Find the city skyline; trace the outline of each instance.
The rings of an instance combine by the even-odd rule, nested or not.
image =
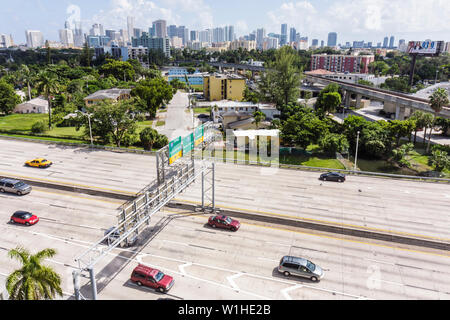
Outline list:
[[[295,28],[297,32],[311,39],[327,40],[328,32],[338,32],[338,43],[344,44],[360,39],[375,43],[382,42],[385,36],[409,40],[423,40],[427,39],[448,41],[450,30],[444,19],[432,18],[450,15],[450,8],[441,1],[431,0],[432,5],[420,5],[418,1],[412,0],[403,5],[404,13],[399,14],[400,0],[380,1],[363,0],[359,2],[364,9],[361,14],[349,16],[353,11],[347,7],[351,2],[347,0],[327,0],[286,2],[282,1],[258,2],[251,0],[244,3],[233,0],[227,2],[234,11],[220,3],[208,4],[203,0],[188,0],[184,1],[174,0],[158,1],[138,0],[105,0],[90,2],[85,0],[73,1],[60,1],[42,0],[32,4],[24,5],[24,0],[19,0],[7,6],[6,18],[0,22],[0,34],[12,34],[15,44],[26,43],[25,30],[40,30],[46,40],[59,41],[59,30],[64,29],[65,20],[74,21],[81,20],[84,33],[88,33],[94,23],[104,24],[105,29],[127,29],[127,16],[134,16],[134,28],[148,29],[156,20],[166,20],[168,25],[184,25],[190,30],[201,31],[205,29],[234,25],[237,38],[262,28],[266,29],[266,33],[280,33],[281,24],[287,24],[288,29]],[[337,18],[334,23],[325,19],[333,9]],[[407,23],[403,17],[408,12],[410,21],[409,28],[405,28]],[[417,18],[423,19],[422,30],[418,29]],[[392,28],[392,22],[389,18],[398,22],[397,28]],[[348,18],[344,26],[341,21],[344,16]],[[303,19],[298,19],[299,11],[303,15]],[[386,16],[385,11],[390,8],[391,12]],[[411,31],[401,33],[400,28]],[[350,31],[348,21],[353,24]],[[397,19],[392,18],[397,13]]]

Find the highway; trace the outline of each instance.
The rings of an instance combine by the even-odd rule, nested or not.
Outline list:
[[[448,242],[450,238],[450,189],[448,184],[429,183],[399,180],[349,176],[346,183],[322,182],[318,180],[319,173],[282,169],[271,171],[258,167],[218,163],[216,167],[216,206],[237,211],[254,212],[315,222],[350,227]],[[0,154],[3,160],[0,164],[0,176],[7,175],[36,178],[126,193],[133,195],[156,179],[155,157],[151,156],[100,151],[86,151],[86,149],[50,146],[43,144],[4,140],[0,139]],[[176,199],[189,203],[200,204],[201,198],[201,184],[199,180]],[[54,166],[44,170],[24,167],[23,162],[36,156],[44,156],[55,162]]]
[[[449,252],[404,246],[391,245],[386,243],[285,228],[243,220],[241,229],[236,233],[212,229],[206,225],[208,215],[194,215],[190,212],[167,209],[153,216],[145,237],[141,237],[141,248],[115,249],[95,266],[100,300],[152,300],[168,298],[173,299],[214,300],[285,300],[330,299],[342,300],[355,299],[450,299]],[[114,223],[116,209],[122,202],[112,200],[36,188],[24,199],[13,195],[1,195],[0,222],[0,276],[5,277],[20,265],[7,256],[7,251],[20,245],[34,252],[47,248],[56,248],[57,256],[45,262],[62,276],[64,299],[73,298],[72,272],[76,266],[73,259],[102,237],[104,230]],[[284,254],[306,257],[323,268],[326,273],[325,278],[318,284],[302,278],[286,278],[275,271],[279,261]],[[129,281],[132,269],[140,263],[155,267],[173,276],[177,282],[168,295],[163,295],[152,290],[138,287]],[[10,214],[17,209],[29,210],[38,214],[42,219],[37,225],[30,227],[8,224]],[[90,286],[85,286],[88,279],[81,278],[83,296],[90,299]]]

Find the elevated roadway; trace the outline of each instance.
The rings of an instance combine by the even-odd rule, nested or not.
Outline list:
[[[450,194],[448,184],[429,183],[388,179],[350,176],[345,184],[318,181],[319,173],[280,169],[270,173],[261,167],[216,163],[216,206],[232,211],[252,213],[297,220],[385,233],[438,241],[448,244],[450,240]],[[156,178],[155,157],[150,156],[86,150],[66,147],[62,149],[55,146],[0,139],[0,154],[3,160],[0,167],[0,176],[10,176],[25,179],[40,179],[48,182],[82,185],[90,188],[128,194],[132,197]],[[193,205],[200,204],[201,185],[197,183],[177,198],[177,201]],[[23,161],[36,156],[44,156],[55,162],[54,166],[46,170],[23,167]]]
[[[396,119],[402,120],[405,116],[405,108],[416,110],[419,110],[427,112],[434,113],[434,110],[431,108],[429,99],[426,99],[409,95],[362,85],[349,83],[335,79],[331,79],[315,75],[306,74],[306,79],[309,83],[327,85],[331,83],[337,83],[346,93],[344,100],[346,107],[349,107],[351,93],[357,95],[356,101],[356,105],[359,105],[362,98],[366,97],[372,100],[381,101],[386,104],[390,104],[395,107],[396,115]],[[450,118],[450,107],[445,107],[439,115],[443,117]]]

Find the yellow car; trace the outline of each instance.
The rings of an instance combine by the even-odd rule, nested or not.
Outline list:
[[[27,166],[41,168],[47,168],[51,166],[52,164],[52,162],[48,160],[43,158],[38,158],[40,159],[36,159],[28,161],[24,164]]]

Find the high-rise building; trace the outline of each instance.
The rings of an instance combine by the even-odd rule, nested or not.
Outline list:
[[[127,23],[128,39],[131,40],[134,35],[134,30],[135,18],[131,16],[128,16],[127,19]]]
[[[274,49],[278,49],[279,45],[279,39],[274,37],[265,37],[264,40],[262,49],[265,50]]]
[[[258,49],[262,49],[264,41],[264,38],[266,38],[266,30],[263,28],[259,29],[257,29],[256,33],[256,37],[257,47]]]
[[[311,47],[316,48],[319,46],[319,40],[317,39],[313,39],[312,42]]]
[[[335,47],[337,44],[337,33],[333,32],[331,32],[328,34],[328,38],[327,45],[329,47]]]
[[[74,33],[74,43],[75,47],[81,47],[84,45],[85,41],[85,35],[83,34],[81,21],[75,21],[74,24],[73,35]]]
[[[138,28],[134,28],[133,31],[133,37],[135,38],[139,38],[141,37],[143,32],[142,33],[142,29]]]
[[[43,35],[41,31],[33,30],[26,30],[27,47],[30,48],[34,48],[43,47],[44,45],[44,40]]]
[[[183,45],[187,45],[188,38],[186,36],[186,32],[188,29],[184,26],[179,26],[177,29],[177,34],[176,36],[182,39],[183,43]]]
[[[165,20],[158,20],[153,22],[153,25],[155,37],[159,38],[163,38],[167,37],[167,25]]]
[[[388,47],[388,43],[389,39],[388,37],[385,37],[383,43],[383,48],[387,48]]]
[[[236,37],[234,29],[234,26],[231,26],[231,24],[228,28],[228,41],[233,41],[237,38]]]
[[[103,36],[105,35],[103,27],[103,25],[96,23],[95,23],[90,30],[90,33],[88,33],[92,36]]]
[[[290,33],[289,42],[295,42],[296,33],[297,33],[295,28],[290,28]]]
[[[210,29],[205,29],[207,30],[200,31],[199,34],[199,41],[203,43],[206,43],[211,44],[212,42],[212,33]]]
[[[68,28],[60,30],[59,31],[59,35],[61,44],[67,47],[71,47],[74,46],[74,35],[72,30]],[[68,26],[67,23],[66,26]]]
[[[282,24],[281,27],[281,33],[280,42],[280,46],[282,46],[286,45],[288,40],[288,36],[287,32],[288,26],[287,24]]]
[[[394,45],[395,37],[393,36],[390,37],[389,48],[393,49],[391,48],[394,48]]]
[[[191,41],[199,41],[199,32],[197,31],[191,30],[190,33],[190,37]]]
[[[176,37],[178,34],[178,30],[176,29],[178,29],[176,25],[171,25],[169,26],[168,27],[168,37]]]
[[[0,48],[8,48],[14,45],[14,44],[13,40],[12,35],[0,34]]]
[[[365,73],[369,73],[369,64],[375,61],[374,55],[365,55],[361,56],[349,55],[342,55],[313,54],[311,61],[311,71],[320,69],[324,69],[333,72]]]

